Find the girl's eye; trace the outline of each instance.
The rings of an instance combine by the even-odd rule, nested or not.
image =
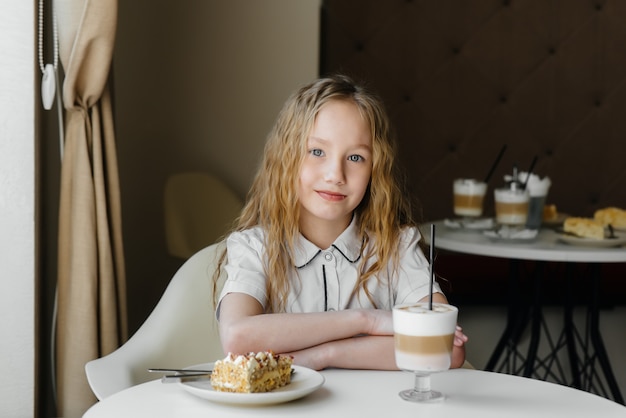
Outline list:
[[[309,152],[314,156],[315,156],[319,157],[323,155],[323,151],[320,149],[313,149]]]
[[[360,162],[364,160],[362,156],[358,155],[354,154],[356,155],[350,155],[348,159],[353,162]]]

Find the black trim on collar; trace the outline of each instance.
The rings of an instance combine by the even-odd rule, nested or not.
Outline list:
[[[314,256],[309,259],[306,263],[300,266],[295,266],[295,268],[300,269],[305,267],[313,261],[322,251],[323,250],[318,250]]]
[[[362,255],[362,251],[359,252],[359,256],[354,260],[351,260],[347,255],[342,252],[340,248],[339,248],[334,244],[331,246],[336,249],[344,258],[352,263],[354,263],[358,261],[360,259]]]

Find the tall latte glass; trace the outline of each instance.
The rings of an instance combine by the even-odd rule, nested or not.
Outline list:
[[[432,373],[444,371],[450,368],[455,329],[457,321],[458,309],[452,305],[435,303],[431,311],[427,302],[413,304],[398,305],[393,308],[393,319],[396,365],[401,369],[413,372],[415,376],[415,387],[398,393],[403,399],[415,402],[423,402],[441,399],[445,396],[440,392],[430,390],[430,377]]]

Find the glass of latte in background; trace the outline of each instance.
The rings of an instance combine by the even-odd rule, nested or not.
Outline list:
[[[526,190],[518,188],[499,188],[494,191],[496,222],[501,225],[514,226],[524,226],[527,220],[529,205],[529,195]]]
[[[443,393],[431,390],[430,383],[430,377],[432,373],[444,371],[450,369],[454,335],[457,321],[458,309],[452,305],[437,303],[433,303],[433,310],[429,309],[429,303],[417,303],[415,304],[398,305],[393,308],[393,320],[396,364],[400,369],[413,372],[415,376],[415,384],[413,388],[401,391],[399,395],[406,400],[416,402],[422,402],[436,400],[444,398]]]
[[[483,205],[484,199],[487,189],[487,184],[474,179],[463,179],[456,179],[453,183],[453,206],[455,215],[466,218],[477,218],[481,216],[483,212]]]

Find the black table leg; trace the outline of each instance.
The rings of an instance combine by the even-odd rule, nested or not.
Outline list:
[[[509,284],[507,316],[506,326],[485,368],[488,371],[501,371],[496,369],[500,359],[504,356],[504,362],[507,362],[510,356],[516,354],[511,352],[515,350],[520,337],[527,324],[528,318],[526,305],[522,300],[522,295],[520,283],[520,260],[511,260],[510,265]],[[509,351],[504,355],[505,349]]]
[[[592,278],[592,292],[589,307],[589,330],[592,344],[607,383],[615,401],[624,405],[624,399],[621,394],[619,387],[613,373],[607,353],[601,335],[599,327],[599,312],[601,277],[599,265],[593,265]]]
[[[523,375],[526,377],[532,377],[535,370],[535,362],[540,341],[542,320],[542,283],[545,264],[544,262],[538,262],[533,273],[533,303],[532,312],[531,333],[531,337],[526,358],[526,362]]]
[[[599,328],[600,287],[601,283],[600,264],[590,264],[591,272],[587,277],[590,281],[581,280],[584,294],[588,296],[586,334],[589,338],[588,342],[581,341],[573,318],[576,305],[574,286],[579,287],[576,269],[577,263],[566,263],[566,271],[564,296],[562,337],[565,341],[564,347],[557,343],[556,347],[548,340],[550,351],[546,359],[539,359],[537,355],[542,338],[543,317],[542,306],[542,283],[544,276],[545,262],[537,262],[532,275],[532,305],[525,299],[521,284],[521,260],[511,260],[507,318],[506,326],[485,368],[488,371],[502,372],[506,366],[510,369],[503,372],[514,374],[522,374],[527,377],[533,377],[539,366],[546,368],[546,376],[551,373],[551,366],[545,360],[558,360],[558,355],[561,348],[566,348],[572,376],[571,385],[582,390],[594,391],[594,378],[599,384],[604,396],[608,396],[599,379],[598,372],[602,372],[606,383],[614,400],[621,404],[625,403],[612,370]],[[525,358],[518,350],[520,339],[530,320],[531,329],[528,350]],[[556,378],[558,383],[569,384],[565,375]],[[596,358],[601,370],[596,369],[593,365]],[[519,358],[522,362],[520,368],[514,364]]]
[[[573,272],[574,268],[572,264],[566,264],[564,316],[564,331],[566,340],[566,344],[572,377],[572,386],[579,389],[582,388],[578,364],[579,358],[576,350],[575,329],[573,318],[574,307],[575,305],[573,287]]]

